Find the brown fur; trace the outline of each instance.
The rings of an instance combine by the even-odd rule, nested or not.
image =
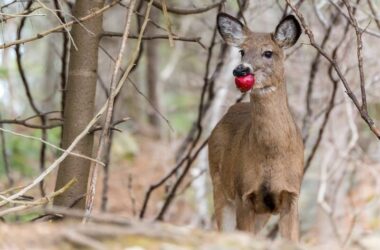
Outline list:
[[[267,72],[263,81],[254,86],[250,94],[250,102],[236,104],[231,107],[214,129],[209,140],[209,164],[213,187],[215,212],[218,228],[222,230],[223,220],[223,210],[228,206],[236,208],[236,229],[257,232],[265,225],[271,214],[280,213],[279,229],[282,236],[294,241],[298,241],[298,210],[297,206],[303,174],[303,145],[301,136],[288,107],[286,88],[284,81],[283,53],[282,48],[275,42],[271,33],[254,33],[245,28],[246,40],[239,46],[245,50],[243,61],[251,64],[255,71]],[[273,60],[269,62],[261,58],[262,51],[269,48],[273,51]],[[275,86],[277,90],[260,96],[257,91],[267,86]]]

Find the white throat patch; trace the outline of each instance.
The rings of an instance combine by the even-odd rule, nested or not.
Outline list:
[[[257,88],[253,88],[252,91],[253,94],[261,96],[264,96],[277,90],[278,89],[274,86],[264,86],[266,87]]]

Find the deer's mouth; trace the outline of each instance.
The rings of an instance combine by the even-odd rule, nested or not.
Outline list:
[[[260,86],[260,84],[257,84],[253,86],[252,90],[252,94],[256,96],[265,96],[270,94],[276,91],[277,88],[276,87],[272,85]]]
[[[254,73],[256,81],[256,82],[252,89],[251,94],[257,97],[262,97],[270,95],[277,90],[277,87],[273,85],[271,80],[267,72],[265,72],[260,70],[255,72]]]

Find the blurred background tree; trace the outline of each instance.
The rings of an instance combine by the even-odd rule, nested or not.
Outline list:
[[[289,102],[304,137],[307,170],[302,189],[300,206],[302,241],[314,243],[329,243],[339,246],[346,245],[367,234],[379,231],[379,151],[378,134],[362,119],[372,118],[374,124],[379,124],[379,73],[378,64],[380,29],[378,12],[380,4],[377,0],[335,1],[331,0],[299,1],[243,1],[154,1],[141,45],[137,39],[142,28],[150,1],[138,0],[133,11],[128,39],[117,76],[119,80],[131,61],[133,53],[140,47],[136,62],[115,100],[111,125],[110,139],[100,160],[106,164],[101,168],[95,198],[95,208],[129,217],[156,219],[182,225],[191,225],[204,228],[214,228],[211,193],[207,167],[207,139],[211,130],[230,105],[238,101],[248,101],[233,86],[232,70],[240,61],[237,48],[228,48],[222,41],[216,29],[216,15],[221,10],[238,17],[254,31],[271,31],[282,17],[293,12],[288,2],[300,12],[313,33],[316,45],[338,65],[353,94],[362,104],[362,90],[364,85],[368,112],[367,118],[354,105],[333,66],[313,45],[305,33],[296,47],[286,51],[286,73]],[[0,150],[0,191],[30,183],[62,155],[62,151],[42,143],[41,139],[66,149],[102,107],[112,92],[110,85],[124,34],[130,1],[21,1],[1,0],[0,4],[2,32],[0,49]],[[63,203],[65,195],[56,197],[55,204],[84,208],[90,160],[69,155],[64,162],[27,194],[37,200],[63,186],[75,176],[80,181],[64,193],[71,198]],[[79,145],[73,151],[95,159],[105,121],[103,115],[86,135],[85,150]],[[29,220],[41,214],[26,212],[4,216],[5,221]],[[56,184],[56,177],[71,169],[75,171]],[[362,50],[359,57],[356,28],[361,32]],[[69,96],[70,84],[75,88],[76,100]],[[80,112],[69,119],[69,106]],[[76,55],[85,53],[89,56],[75,63]],[[275,232],[273,220],[264,234]],[[70,137],[65,131],[71,125],[75,130]],[[89,14],[88,21],[73,24]],[[78,72],[82,69],[88,73],[80,77]],[[85,98],[95,95],[93,100]]]

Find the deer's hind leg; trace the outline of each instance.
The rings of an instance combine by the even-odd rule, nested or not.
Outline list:
[[[261,230],[267,223],[271,215],[270,213],[261,213],[259,214],[255,212],[252,203],[248,200],[236,200],[237,209],[236,213],[237,219],[237,229],[251,232],[255,234],[259,233]]]
[[[281,195],[281,204],[280,213],[279,228],[281,236],[284,238],[297,242],[299,238],[299,230],[298,207],[298,195],[296,194],[284,191]]]

